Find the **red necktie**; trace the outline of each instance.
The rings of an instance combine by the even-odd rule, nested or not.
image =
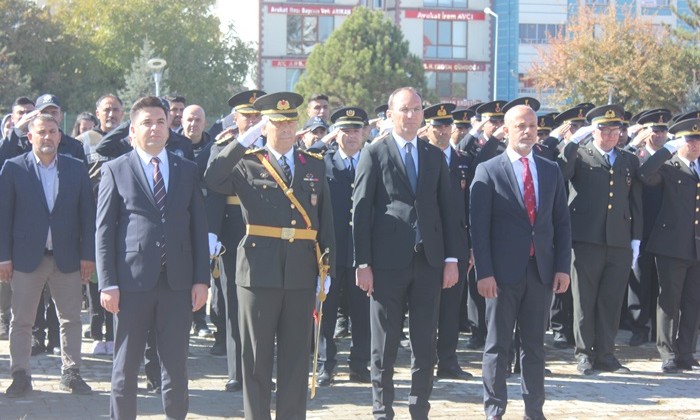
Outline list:
[[[536,214],[536,204],[534,184],[531,172],[529,168],[529,162],[527,158],[523,157],[519,159],[524,165],[522,176],[523,176],[524,192],[524,201],[528,216],[531,224],[534,226]],[[531,243],[530,252],[530,257],[534,256],[534,243]]]

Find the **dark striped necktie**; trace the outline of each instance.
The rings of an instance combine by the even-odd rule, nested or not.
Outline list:
[[[292,181],[292,174],[291,169],[288,163],[286,156],[283,155],[279,161],[281,169],[282,169],[288,185],[290,185]]]
[[[165,217],[165,203],[166,193],[164,180],[160,171],[159,165],[160,163],[160,158],[154,157],[150,160],[154,167],[153,174],[153,186],[154,184],[153,192],[156,205],[160,211],[163,221]],[[164,266],[166,262],[165,249],[165,238],[163,237],[160,242],[161,254],[161,265]]]

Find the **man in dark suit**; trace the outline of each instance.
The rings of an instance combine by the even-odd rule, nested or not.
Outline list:
[[[57,309],[60,313],[62,369],[60,389],[86,395],[92,391],[79,375],[81,359],[81,331],[82,285],[88,282],[94,270],[94,233],[95,205],[87,170],[83,163],[70,157],[56,154],[61,136],[58,123],[51,115],[39,114],[29,124],[28,139],[32,146],[32,151],[6,161],[0,175],[0,281],[12,283],[12,318],[10,332],[10,352],[13,381],[6,393],[8,397],[19,397],[32,389],[29,368],[32,326],[35,320],[37,305],[42,297],[43,288],[48,285]]]
[[[325,303],[319,345],[318,372],[318,386],[329,386],[333,379],[337,350],[333,337],[335,332],[340,300],[345,295],[349,301],[348,307],[352,331],[350,353],[348,359],[350,380],[354,382],[370,383],[370,374],[367,367],[370,359],[369,297],[355,286],[355,272],[352,233],[352,196],[355,179],[355,172],[365,140],[362,134],[362,130],[367,114],[363,109],[355,107],[344,107],[335,111],[331,116],[331,121],[338,130],[334,138],[339,148],[327,152],[324,157],[333,210],[337,256],[336,261],[336,276],[333,280]]]
[[[242,346],[244,416],[249,419],[270,419],[271,384],[275,343],[277,348],[277,371],[276,414],[278,418],[305,419],[309,365],[308,353],[310,348],[315,294],[322,287],[327,291],[331,278],[319,279],[321,253],[328,250],[329,275],[333,278],[335,257],[332,207],[324,165],[320,157],[294,148],[297,117],[297,108],[304,101],[300,95],[288,91],[260,96],[252,105],[266,117],[243,135],[229,143],[210,164],[205,174],[205,181],[210,189],[221,194],[238,196],[247,234],[238,245],[236,275],[239,322]],[[265,148],[248,149],[262,134],[267,136]]]
[[[96,238],[98,277],[103,307],[115,315],[115,344],[112,376],[111,415],[112,419],[133,419],[137,416],[136,395],[137,377],[149,327],[154,326],[162,370],[162,396],[165,413],[168,418],[185,419],[188,410],[187,359],[189,332],[193,312],[202,307],[207,300],[209,280],[206,214],[196,164],[164,150],[168,136],[167,110],[157,97],[143,97],[132,106],[130,136],[133,140],[134,150],[103,166],[101,182],[99,187]]]
[[[428,419],[435,363],[436,335],[441,289],[454,286],[458,280],[457,258],[469,258],[459,254],[451,199],[449,175],[444,155],[438,148],[416,139],[423,117],[421,97],[413,88],[398,88],[389,98],[387,114],[393,121],[393,131],[375,140],[363,150],[357,170],[354,195],[353,231],[357,286],[370,296],[371,354],[371,372],[373,388],[373,414],[376,419],[390,419],[394,417],[393,404],[394,397],[393,370],[401,333],[404,302],[408,302],[410,317],[410,341],[412,353],[412,377],[409,401],[409,410],[413,418]]]
[[[452,148],[450,142],[453,120],[452,112],[456,105],[449,103],[440,103],[424,109],[424,117],[426,121],[426,136],[429,143],[442,151],[449,170],[451,203],[453,203],[455,215],[453,228],[459,237],[459,245],[458,254],[461,258],[458,262],[459,275],[458,282],[452,287],[441,290],[437,343],[437,378],[467,380],[473,376],[460,368],[456,353],[459,334],[460,308],[470,260],[463,257],[469,255],[470,249],[468,218],[469,187],[472,176],[470,160],[466,154]]]
[[[522,383],[526,419],[543,419],[544,389],[544,334],[552,292],[563,293],[569,285],[571,234],[563,177],[555,164],[533,153],[532,149],[537,141],[537,117],[532,109],[521,104],[510,109],[505,116],[505,132],[508,138],[508,146],[505,153],[482,164],[477,168],[471,188],[470,222],[479,293],[486,298],[487,335],[483,359],[484,403],[487,418],[499,419],[504,415],[507,403],[506,374],[508,356],[516,320],[520,328]]]
[[[571,217],[573,244],[572,290],[574,305],[574,331],[576,346],[577,370],[588,376],[594,369],[627,374],[630,370],[623,366],[614,355],[615,338],[619,325],[621,309],[630,269],[634,264],[638,254],[643,225],[641,195],[641,183],[638,178],[639,163],[636,156],[617,147],[623,113],[622,108],[616,105],[607,105],[591,109],[586,116],[591,123],[590,131],[580,130],[573,135],[560,156],[560,166],[565,179],[570,181],[569,205]],[[586,132],[592,132],[594,140],[583,146],[579,146],[579,141],[585,138]]]
[[[661,369],[665,374],[700,368],[693,355],[700,317],[700,213],[699,207],[700,181],[698,174],[698,158],[700,154],[700,119],[688,119],[674,124],[668,131],[676,137],[650,157],[640,169],[641,180],[647,185],[662,185],[663,197],[661,207],[647,244],[647,251],[655,254],[658,271],[659,291],[657,311],[657,348],[662,359]]]

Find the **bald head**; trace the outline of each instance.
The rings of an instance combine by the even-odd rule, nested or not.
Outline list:
[[[199,143],[201,141],[204,128],[206,124],[205,113],[202,107],[195,105],[190,105],[185,108],[182,114],[182,120],[183,134],[195,144]]]
[[[518,105],[507,111],[504,117],[504,131],[505,135],[508,139],[508,147],[522,156],[527,156],[530,152],[532,148],[537,141],[537,117],[534,111],[530,107],[523,105]]]

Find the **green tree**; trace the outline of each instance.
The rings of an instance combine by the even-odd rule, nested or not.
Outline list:
[[[211,13],[215,0],[170,0],[166,2],[146,0],[47,0],[57,21],[63,22],[67,32],[91,42],[93,53],[106,68],[105,75],[112,90],[123,87],[124,75],[130,71],[130,67],[140,54],[144,39],[149,39],[156,53],[168,62],[170,89],[186,97],[188,102],[201,104],[210,113],[227,112],[227,100],[234,86],[242,85],[248,71],[248,66],[254,59],[254,51],[237,37],[232,27],[222,34],[219,19]]]
[[[344,105],[359,106],[369,111],[379,104],[385,102],[392,91],[401,86],[412,86],[425,93],[426,87],[423,67],[420,58],[409,52],[409,47],[400,30],[379,11],[358,7],[352,13],[323,43],[315,46],[307,61],[306,70],[295,87],[296,92],[308,98],[313,92],[321,92],[329,96],[332,108]]]
[[[14,54],[6,52],[8,47],[4,46],[0,48],[0,98],[5,98],[8,103],[4,104],[7,108],[0,107],[0,109],[9,109],[9,102],[19,96],[32,95],[29,77],[22,74],[20,66],[13,61]]]
[[[680,58],[682,63],[688,68],[692,69],[693,78],[692,82],[689,86],[682,106],[685,111],[700,109],[700,76],[700,72],[697,71],[700,67],[700,2],[696,2],[688,1],[689,13],[680,13],[674,4],[671,7],[673,12],[685,26],[680,25],[674,28],[669,28],[676,41],[683,46]]]
[[[148,68],[147,64],[148,60],[157,57],[150,42],[147,38],[143,43],[140,54],[132,63],[130,72],[125,76],[125,87],[117,92],[124,103],[127,109],[140,97],[148,95],[153,95],[155,91],[153,75],[152,71]],[[168,70],[167,67],[163,70],[160,85],[160,90],[161,94],[168,92]]]
[[[650,22],[627,13],[619,20],[614,5],[597,14],[592,8],[580,7],[576,16],[567,24],[566,32],[550,38],[547,46],[538,49],[538,59],[527,74],[539,89],[551,93],[555,102],[592,102],[598,104],[607,103],[612,89],[613,102],[620,104],[633,113],[646,108],[664,107],[679,111],[686,90],[692,79],[692,73],[679,58],[683,47],[674,41],[665,28],[654,28]]]

